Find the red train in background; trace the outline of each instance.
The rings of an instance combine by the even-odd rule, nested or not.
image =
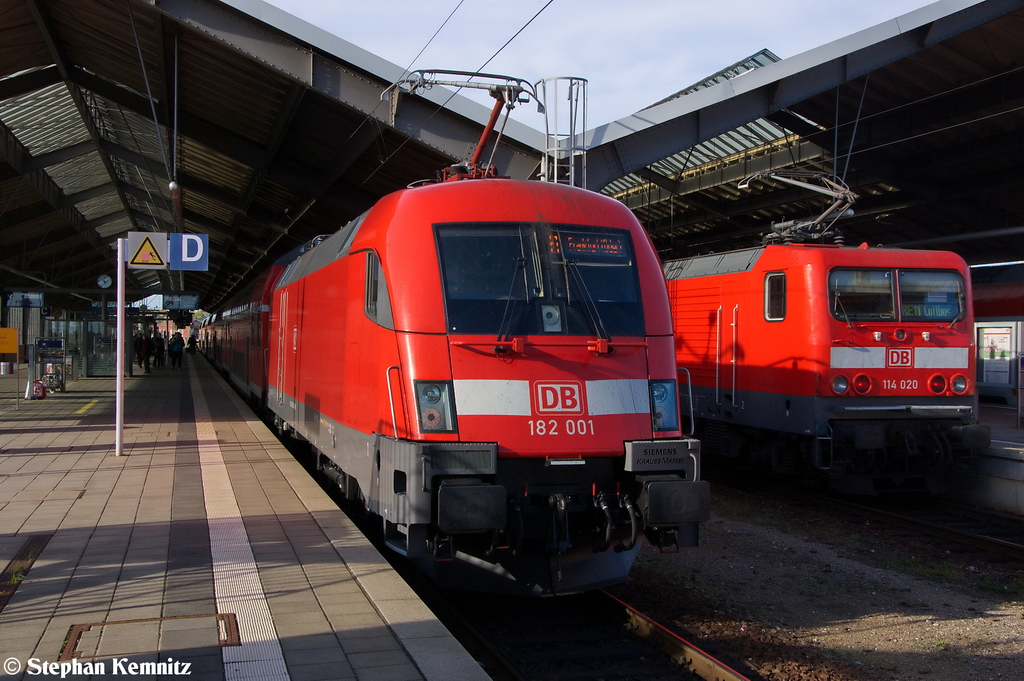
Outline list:
[[[380,519],[385,542],[442,586],[535,594],[573,593],[625,580],[644,534],[664,548],[696,545],[698,524],[709,517],[709,487],[699,479],[699,442],[681,431],[669,301],[659,260],[645,231],[624,205],[595,193],[554,183],[494,178],[472,163],[436,182],[392,193],[332,236],[322,237],[281,259],[203,328],[205,352],[278,428],[310,442],[321,470],[349,498]]]
[[[954,253],[801,243],[777,243],[746,250],[664,263],[677,335],[676,354],[682,383],[689,381],[694,411],[705,452],[741,460],[782,476],[827,481],[834,489],[857,494],[923,487],[934,491],[971,467],[974,450],[989,446],[989,428],[978,425],[970,277],[965,262]]]

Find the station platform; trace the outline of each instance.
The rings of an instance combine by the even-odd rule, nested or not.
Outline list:
[[[992,404],[982,403],[979,408],[979,420],[982,424],[990,426],[992,434],[992,441],[998,443],[1024,444],[1024,428],[1017,428],[1017,405]]]
[[[1017,406],[981,403],[979,410],[979,421],[991,427],[991,445],[979,455],[977,475],[965,478],[960,486],[947,494],[950,500],[961,504],[975,506],[1016,516],[1024,516],[1024,430],[1017,427]]]
[[[198,679],[355,679],[361,681],[488,679],[487,675],[275,437],[201,357],[185,355],[184,370],[160,368],[125,379],[124,455],[115,457],[115,379],[91,378],[68,382],[67,389],[40,400],[15,399],[17,390],[24,392],[27,374],[0,376],[0,570],[0,658],[6,678],[64,675],[65,679],[134,676],[153,679],[187,675]]]

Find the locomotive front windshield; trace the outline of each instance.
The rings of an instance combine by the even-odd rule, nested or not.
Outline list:
[[[531,223],[472,223],[436,225],[436,235],[441,267],[449,333],[486,334],[499,337],[534,334],[583,335],[601,337],[645,335],[637,267],[630,234],[627,230],[586,226]]]
[[[962,274],[954,271],[918,269],[843,269],[832,270],[829,276],[829,296],[832,315],[841,321],[855,321],[952,322],[963,318],[965,290]]]

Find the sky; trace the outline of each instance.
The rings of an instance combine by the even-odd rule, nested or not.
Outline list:
[[[766,48],[785,59],[933,3],[929,0],[770,0],[460,0],[268,0],[270,4],[404,68],[479,71],[514,76],[532,83],[546,78],[570,76],[588,80],[587,129],[623,118]],[[542,131],[545,122],[533,106],[520,106],[513,117]],[[491,104],[486,95],[474,97]]]

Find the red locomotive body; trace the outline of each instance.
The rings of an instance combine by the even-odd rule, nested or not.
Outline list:
[[[779,475],[826,479],[834,488],[851,493],[869,493],[921,484],[934,490],[970,463],[972,450],[988,446],[988,428],[976,424],[973,322],[969,274],[961,257],[947,252],[842,247],[831,245],[781,244],[669,262],[664,265],[677,334],[676,353],[681,382],[691,381],[693,409],[706,450],[754,463]]]
[[[261,386],[250,363],[221,355],[224,369],[250,368],[250,378],[233,380],[263,402],[274,424],[311,442],[321,469],[347,496],[381,518],[385,541],[442,585],[512,592],[570,593],[624,580],[638,549],[640,530],[664,545],[697,545],[697,524],[708,517],[708,487],[699,480],[699,442],[683,435],[679,424],[671,316],[660,264],[645,232],[625,206],[598,194],[551,183],[475,178],[421,186],[390,194],[359,218],[283,265],[283,271],[244,294],[248,323],[223,314],[215,326],[220,348],[246,348],[252,361],[266,357]]]

